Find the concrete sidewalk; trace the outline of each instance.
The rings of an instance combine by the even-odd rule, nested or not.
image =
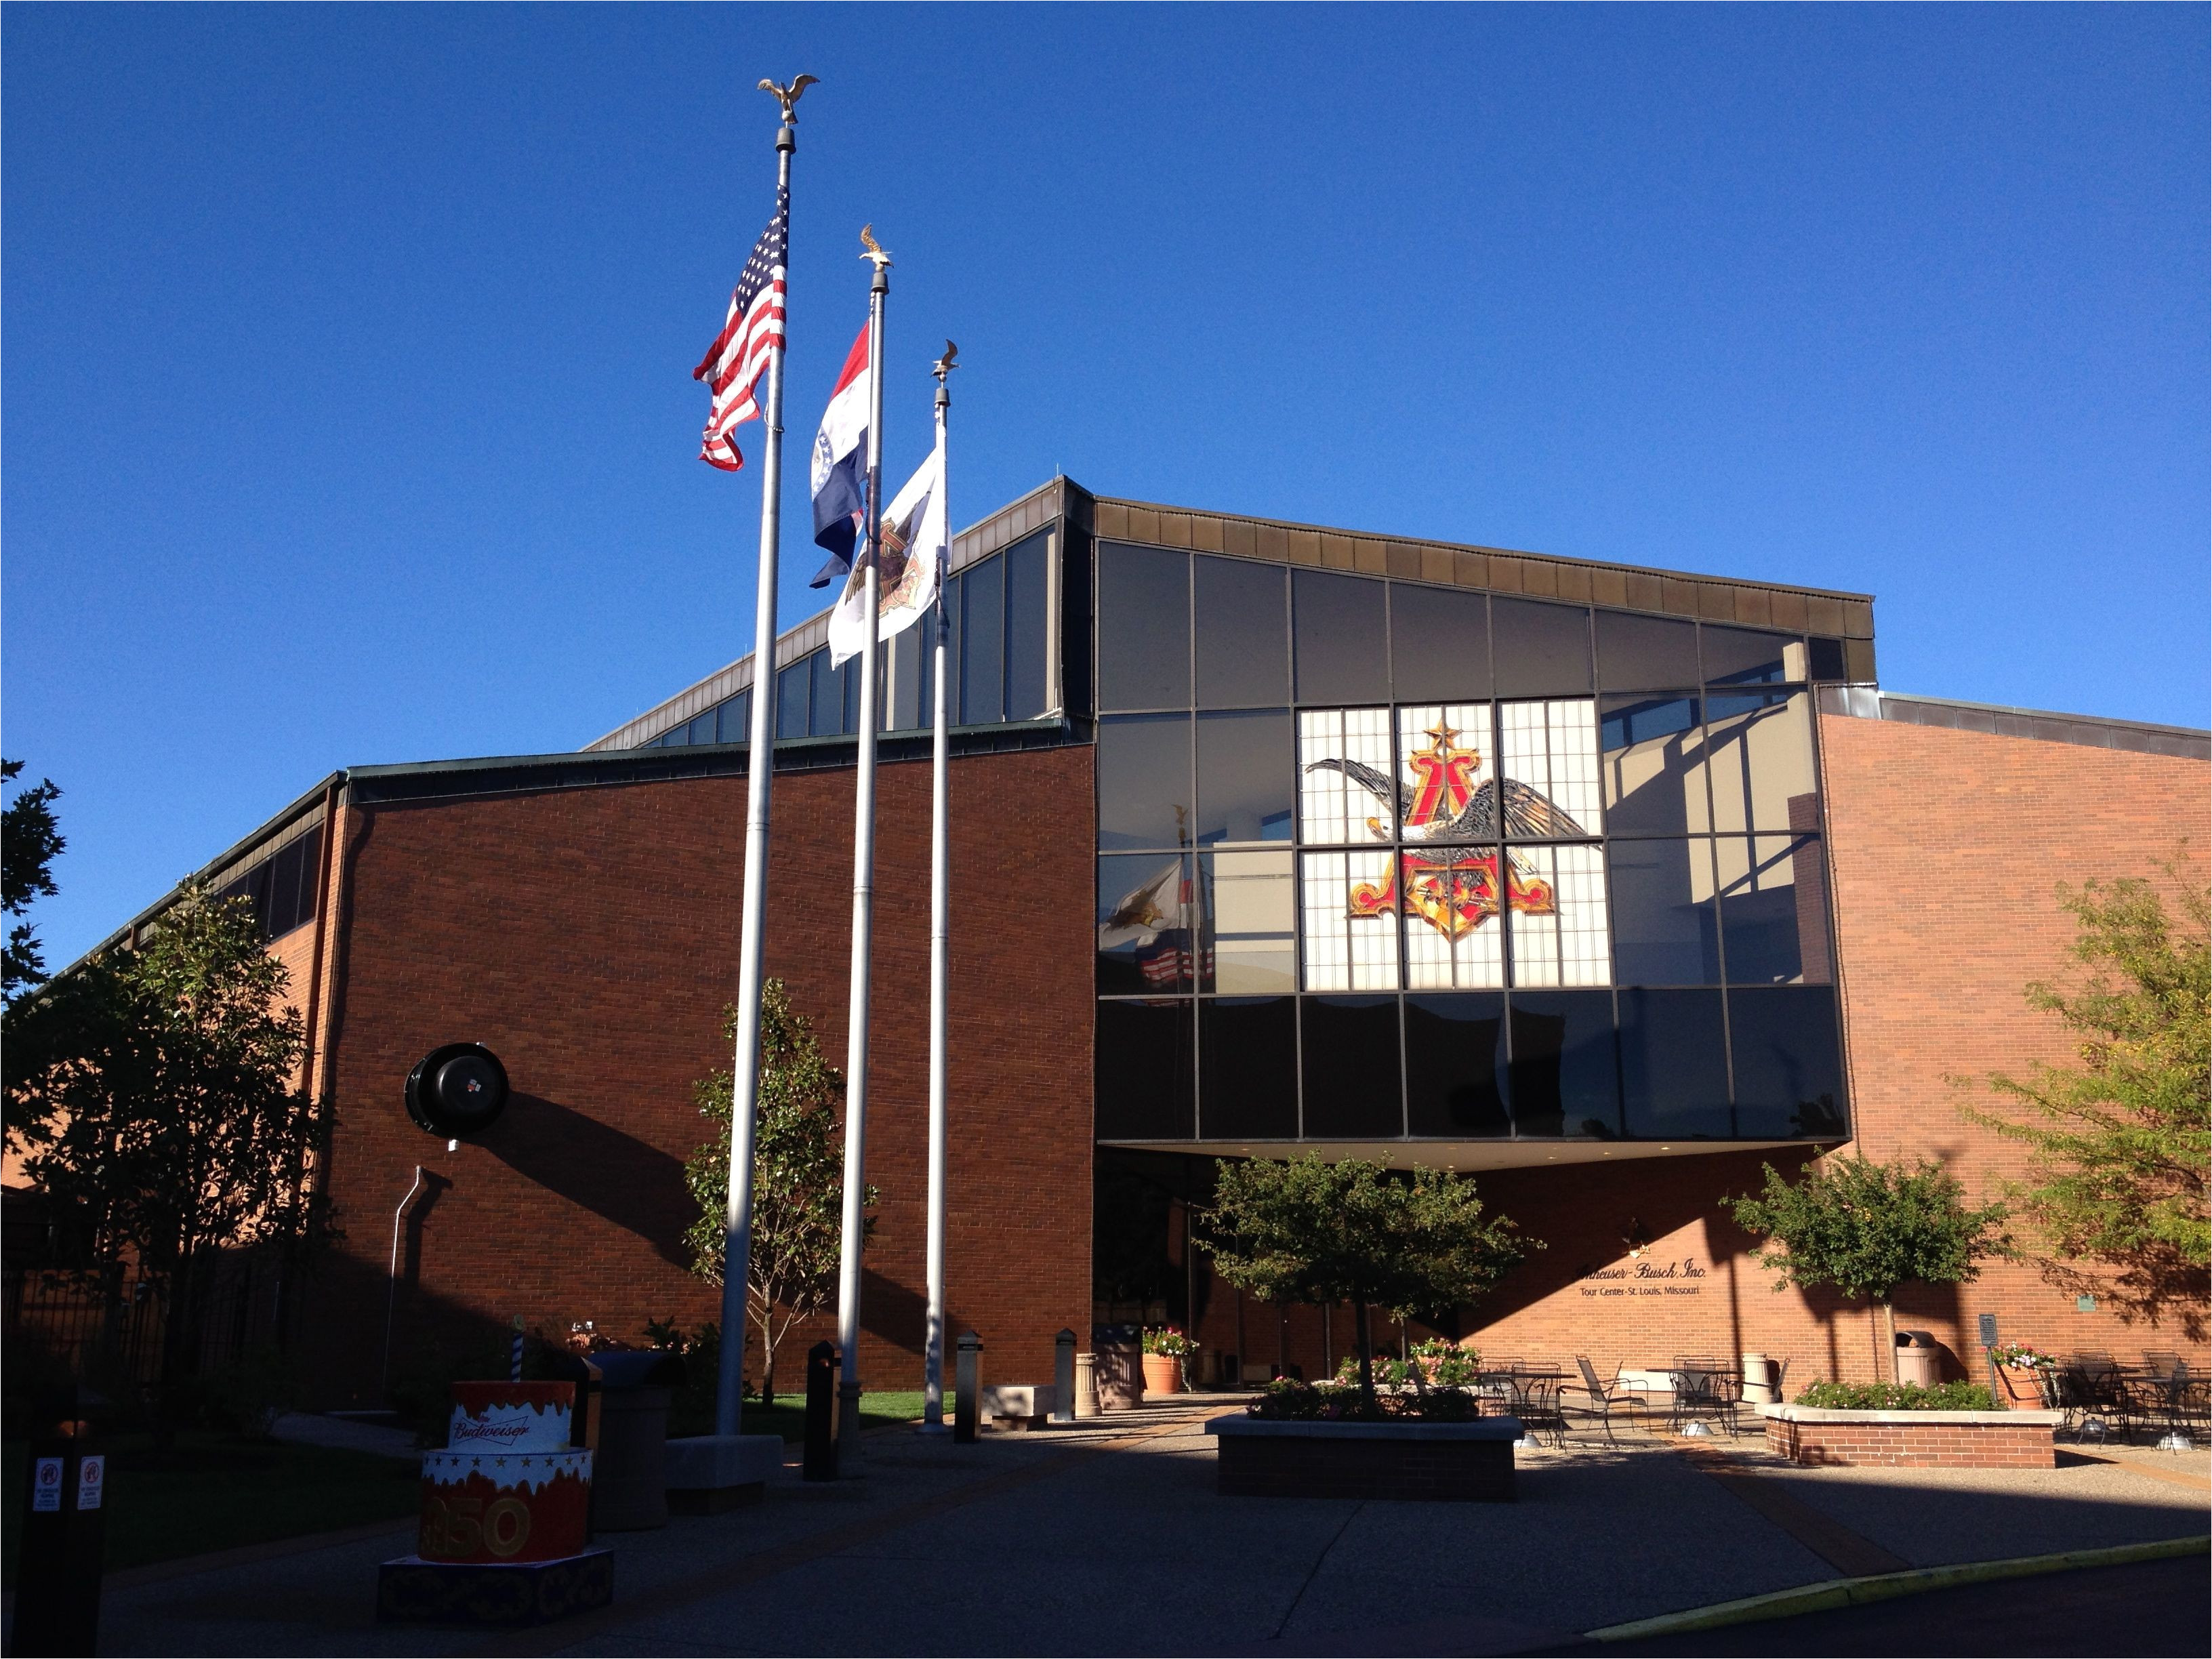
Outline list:
[[[1521,1502],[1503,1506],[1220,1498],[1203,1423],[1224,1401],[1164,1402],[1073,1427],[957,1447],[896,1431],[868,1437],[866,1480],[807,1486],[792,1466],[760,1508],[603,1539],[617,1549],[617,1604],[601,1613],[512,1636],[377,1626],[373,1618],[375,1563],[412,1548],[412,1528],[257,1562],[113,1583],[105,1607],[102,1650],[112,1653],[987,1654],[1514,1652],[1562,1645],[1589,1628],[1838,1577],[1834,1556],[1865,1551],[1923,1565],[2203,1534],[2203,1458],[2166,1458],[2159,1479],[2122,1462],[2076,1462],[2051,1472],[1800,1471],[1771,1460],[1753,1439],[1686,1457],[1677,1443],[1639,1434],[1522,1454]]]

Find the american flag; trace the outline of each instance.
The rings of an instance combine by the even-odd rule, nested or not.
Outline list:
[[[788,201],[787,191],[779,190],[776,211],[754,247],[732,296],[725,325],[692,376],[709,384],[713,402],[703,434],[700,459],[724,471],[736,471],[743,466],[743,458],[730,435],[735,427],[762,414],[752,393],[773,349],[783,345],[785,336]]]

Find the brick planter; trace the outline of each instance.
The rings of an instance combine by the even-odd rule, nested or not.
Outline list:
[[[1979,1468],[2054,1468],[2056,1461],[2053,1431],[2063,1413],[2048,1411],[1856,1411],[1818,1408],[1797,1405],[1762,1406],[1771,1451],[1803,1465]]]
[[[1206,1431],[1216,1438],[1218,1490],[1223,1495],[1425,1501],[1514,1501],[1513,1443],[1524,1432],[1518,1419],[1501,1416],[1463,1423],[1364,1423],[1265,1420],[1238,1413],[1210,1419]]]

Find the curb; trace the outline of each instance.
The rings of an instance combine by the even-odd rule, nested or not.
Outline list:
[[[1942,1566],[1829,1581],[1586,1632],[1584,1640],[1613,1643],[1715,1628],[1877,1601],[1966,1584],[2206,1553],[2212,1549],[2212,1536],[2200,1535],[2147,1543]]]

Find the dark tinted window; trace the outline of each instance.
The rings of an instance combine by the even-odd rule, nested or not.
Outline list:
[[[1487,600],[1482,593],[1399,583],[1390,584],[1390,629],[1395,693],[1399,702],[1486,702],[1491,694]]]
[[[1678,836],[1709,827],[1710,816],[1696,696],[1606,697],[1601,701],[1601,739],[1606,830],[1613,836]]]
[[[1188,556],[1182,553],[1102,542],[1098,547],[1098,684],[1101,710],[1187,707],[1190,702]]]
[[[1591,991],[1522,992],[1515,993],[1510,1015],[1510,1100],[1516,1132],[1522,1136],[1610,1139],[1620,1133],[1618,1073],[1612,997],[1608,993]]]
[[[1495,597],[1492,604],[1492,635],[1496,693],[1502,697],[1583,695],[1590,691],[1589,612],[1583,608]]]
[[[1785,678],[1785,647],[1795,642],[1793,636],[1706,624],[1701,630],[1705,678],[1709,684],[1742,684],[1779,682]]]
[[[1848,679],[1844,643],[1840,639],[1814,637],[1808,640],[1809,672],[1813,680],[1829,682]]]
[[[1188,895],[1190,870],[1188,856],[1152,854],[1104,856],[1098,860],[1097,904],[1097,988],[1101,994],[1158,994],[1190,990],[1194,965]]]
[[[1699,683],[1696,625],[1691,622],[1603,611],[1596,611],[1599,687],[1605,690],[1641,690],[1688,686]]]
[[[709,709],[693,719],[690,725],[690,742],[696,744],[711,744],[716,742],[716,712]]]
[[[293,930],[312,908],[313,896],[310,893],[303,902],[301,891],[307,844],[305,839],[296,839],[277,853],[272,860],[268,911],[264,919],[264,933],[272,939]]]
[[[1786,987],[1733,989],[1728,994],[1730,1042],[1736,1104],[1736,1133],[1743,1138],[1838,1137],[1844,1132],[1844,1095],[1834,994],[1826,988]]]
[[[1297,702],[1308,705],[1388,702],[1389,695],[1385,583],[1378,580],[1304,569],[1292,572]]]
[[[1607,849],[1611,872],[1616,983],[1625,985],[1710,985],[1720,982],[1720,965],[1710,845],[1705,840],[1613,842]]]
[[[751,694],[749,689],[724,702],[718,708],[717,741],[726,744],[749,742]]]
[[[1197,814],[1194,840],[1200,843],[1291,840],[1296,775],[1291,718],[1286,711],[1249,714],[1201,714],[1197,721]]]
[[[1413,1135],[1451,1138],[1505,1136],[1512,1132],[1498,1081],[1504,1057],[1503,997],[1496,994],[1413,995],[1406,1000],[1404,1018],[1408,1129]]]
[[[842,670],[832,669],[827,648],[817,651],[809,657],[811,714],[807,730],[811,736],[836,735],[843,730],[843,708],[844,690]]]
[[[1006,720],[1030,720],[1047,711],[1047,562],[1049,541],[1048,532],[1039,532],[1006,552]]]
[[[1388,996],[1306,997],[1303,1002],[1301,1048],[1304,1101],[1303,1122],[1304,1136],[1363,1139],[1396,1137],[1402,1133],[1397,1000]]]
[[[1098,846],[1104,850],[1151,847],[1173,848],[1189,844],[1191,824],[1191,719],[1188,714],[1124,717],[1101,720],[1097,733]]]
[[[996,556],[964,571],[963,604],[965,607],[962,695],[962,722],[969,725],[994,724],[1005,718],[1003,645],[1005,562]]]
[[[895,636],[886,648],[890,665],[885,692],[887,730],[913,730],[930,724],[919,701],[922,663],[935,636],[933,611]]]
[[[1628,1133],[1647,1139],[1729,1137],[1731,1132],[1721,996],[1718,991],[1622,989],[1619,994],[1620,1054]]]
[[[1195,1133],[1193,1006],[1188,999],[1156,1001],[1097,1003],[1096,1069],[1097,1132],[1100,1139],[1188,1139]]]
[[[1194,560],[1196,704],[1201,708],[1279,706],[1289,702],[1288,629],[1285,572],[1281,568],[1238,560],[1201,556]]]
[[[810,708],[811,659],[803,659],[778,671],[776,680],[776,737],[796,738],[806,735],[810,728]]]
[[[956,726],[963,723],[959,694],[961,665],[964,647],[965,573],[947,583],[944,602],[949,630],[946,652],[947,673],[948,723]],[[934,723],[934,643],[933,639],[932,665],[924,671],[930,720]]]
[[[1200,1133],[1209,1139],[1291,1139],[1297,1135],[1297,1043],[1294,999],[1284,996],[1267,998],[1208,998],[1200,1002]]]
[[[1715,851],[1728,981],[1735,985],[1826,983],[1829,980],[1825,881],[1820,843],[1815,837],[1761,836],[1716,838]]]

